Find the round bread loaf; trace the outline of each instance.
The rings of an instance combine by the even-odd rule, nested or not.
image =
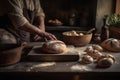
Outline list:
[[[92,46],[94,50],[97,50],[101,52],[103,51],[103,49],[100,45],[94,44]]]
[[[15,36],[14,36],[9,32],[3,29],[0,29],[0,45],[3,44],[1,45],[8,44],[17,44],[17,40],[16,40]]]
[[[92,57],[86,54],[84,54],[81,61],[82,62],[86,64],[89,64],[93,62],[94,61]]]
[[[113,64],[115,63],[115,57],[109,54],[105,54],[107,55],[104,55],[100,57],[99,58],[97,61],[97,66],[103,68],[109,67]]]
[[[42,46],[42,48],[41,48],[43,52],[49,53],[53,53],[56,54],[65,52],[67,49],[67,48],[64,42],[57,40],[52,40],[45,42]]]
[[[97,66],[100,67],[104,67],[102,68],[106,67],[104,68],[109,67],[114,63],[114,62],[112,58],[101,58],[98,62]]]
[[[93,50],[93,52],[87,52],[88,55],[92,57],[94,58],[92,59],[97,59],[103,55],[102,53],[97,50]]]
[[[101,46],[105,49],[110,51],[119,52],[120,52],[120,40],[112,38],[110,38],[106,40],[101,43]]]

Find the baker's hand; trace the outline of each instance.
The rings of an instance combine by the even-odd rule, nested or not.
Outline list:
[[[53,34],[46,32],[41,32],[40,35],[41,37],[47,40],[57,40],[57,39]]]
[[[38,41],[44,38],[40,37],[42,36],[37,35],[34,36],[34,41]],[[37,27],[42,31],[45,32],[45,25],[41,25]]]
[[[37,41],[42,39],[42,37],[38,35],[35,35],[34,37],[34,41]]]

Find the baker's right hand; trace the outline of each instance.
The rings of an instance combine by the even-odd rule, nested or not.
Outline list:
[[[47,32],[41,32],[39,35],[43,38],[47,40],[57,40],[57,37],[56,39],[55,35],[52,34]]]

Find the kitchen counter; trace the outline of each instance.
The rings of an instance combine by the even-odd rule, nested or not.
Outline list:
[[[18,78],[21,79],[30,79],[28,80],[32,79],[33,80],[37,78],[37,79],[42,78],[44,80],[52,80],[50,79],[57,80],[62,80],[66,79],[71,80],[77,80],[81,79],[86,80],[93,80],[93,78],[98,80],[103,80],[107,79],[111,80],[115,80],[115,78],[120,79],[119,77],[120,69],[119,70],[120,66],[120,53],[106,52],[104,53],[108,53],[114,55],[116,59],[116,61],[111,67],[107,68],[97,68],[95,63],[87,64],[88,65],[84,64],[80,64],[79,61],[80,60],[70,61],[63,61],[59,62],[55,61],[49,62],[44,61],[43,63],[43,61],[39,61],[35,62],[36,61],[21,60],[20,62],[13,65],[8,66],[4,67],[0,67],[0,72],[1,78],[5,79],[10,77],[11,78],[15,79],[17,78],[17,80],[18,80]],[[82,47],[73,47],[77,50],[76,51],[80,52],[80,55],[85,50],[86,46]],[[27,55],[26,58],[27,60]]]

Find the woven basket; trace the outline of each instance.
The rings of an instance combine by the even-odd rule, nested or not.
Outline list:
[[[92,38],[92,33],[87,34],[89,33],[86,33],[86,31],[77,31],[75,32],[79,34],[82,33],[85,35],[81,36],[71,36],[65,35],[71,31],[67,31],[69,32],[63,32],[63,40],[66,44],[71,45],[80,46],[84,46],[90,43],[90,42]]]

